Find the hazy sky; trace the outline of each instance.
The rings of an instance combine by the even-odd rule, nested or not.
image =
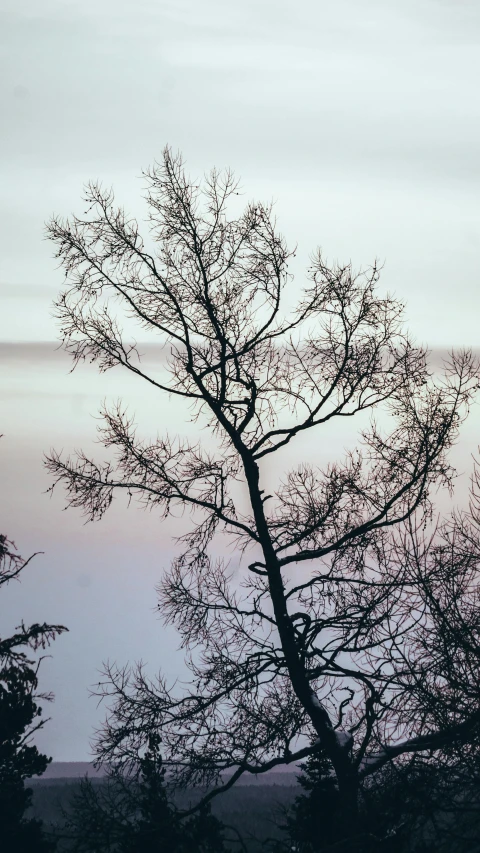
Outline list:
[[[0,322],[0,343],[0,426],[1,524],[25,554],[37,549],[45,551],[22,584],[1,595],[2,625],[23,618],[64,620],[72,632],[59,640],[45,666],[45,686],[55,690],[54,721],[42,736],[42,745],[58,759],[84,759],[98,711],[86,692],[103,657],[142,658],[176,672],[181,663],[170,655],[176,639],[161,629],[154,613],[154,586],[171,553],[168,534],[153,517],[120,508],[99,525],[84,527],[78,513],[61,513],[61,494],[48,501],[41,457],[51,447],[87,446],[94,434],[96,409],[103,396],[123,394],[143,416],[147,432],[182,423],[181,412],[144,396],[144,390],[114,374],[98,377],[86,369],[70,377],[67,361],[48,344],[33,347],[32,342],[54,341],[56,333],[49,306],[62,281],[42,228],[50,213],[82,212],[82,185],[93,177],[115,186],[118,200],[142,217],[140,171],[159,156],[165,143],[182,150],[193,173],[228,164],[241,176],[246,198],[276,199],[280,227],[290,242],[299,244],[298,271],[318,243],[328,256],[361,264],[377,258],[385,262],[383,285],[407,300],[410,326],[419,339],[437,347],[464,344],[479,346],[480,80],[480,5],[477,0],[302,0],[280,3],[267,0],[190,0],[121,2],[110,0],[3,0],[0,10],[1,75]],[[476,443],[476,430],[472,426],[461,454]]]

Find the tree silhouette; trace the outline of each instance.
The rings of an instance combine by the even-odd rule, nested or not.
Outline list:
[[[426,786],[438,788],[438,779],[431,767],[427,767],[428,774],[423,774],[410,763],[409,767],[397,768],[387,767],[369,779],[369,783],[362,791],[357,829],[360,848],[372,853],[402,853],[406,850],[417,850],[415,843],[420,837],[419,829],[428,819],[433,807],[432,798],[425,797]],[[295,799],[293,806],[284,813],[283,829],[286,835],[286,841],[278,842],[274,849],[278,853],[294,850],[298,853],[341,853],[351,847],[341,845],[343,834],[340,795],[332,765],[322,750],[317,750],[300,765],[301,774],[297,778],[302,791]],[[438,848],[428,847],[429,851]]]
[[[290,840],[290,850],[293,846],[298,853],[316,853],[330,848],[339,839],[339,815],[340,809],[339,794],[332,765],[323,751],[317,750],[300,766],[301,774],[297,777],[303,792],[296,797],[293,807],[287,815],[284,827]]]
[[[197,184],[188,179],[181,158],[165,149],[162,162],[146,173],[150,237],[142,239],[137,222],[115,206],[113,192],[89,184],[85,218],[53,219],[47,227],[68,282],[56,305],[65,348],[76,364],[87,358],[103,372],[119,365],[158,391],[184,400],[213,436],[207,450],[196,441],[164,436],[150,442],[139,437],[136,425],[121,403],[104,409],[100,437],[113,456],[104,464],[82,454],[68,459],[54,452],[47,461],[54,482],[66,485],[69,506],[82,508],[89,519],[100,519],[121,490],[166,517],[179,507],[192,511],[193,523],[181,553],[160,584],[160,610],[178,628],[192,673],[189,688],[172,690],[161,677],[151,682],[142,669],[107,667],[102,690],[113,708],[97,744],[99,761],[135,761],[150,732],[161,732],[166,759],[178,784],[217,783],[214,794],[232,785],[244,772],[257,773],[309,756],[320,744],[337,776],[344,832],[355,834],[359,784],[383,765],[406,753],[439,749],[459,739],[469,740],[479,721],[478,701],[457,711],[443,704],[441,726],[431,697],[441,695],[431,667],[431,650],[422,642],[435,618],[425,587],[435,585],[445,567],[426,560],[419,575],[414,549],[431,535],[432,488],[451,487],[453,472],[447,456],[478,385],[479,366],[470,352],[452,353],[439,379],[429,370],[426,350],[414,346],[403,328],[402,305],[390,295],[378,295],[378,266],[355,272],[350,265],[328,264],[319,250],[313,256],[302,293],[293,287],[288,265],[293,254],[276,228],[272,207],[252,202],[238,218],[228,218],[226,206],[239,189],[231,173],[213,172]],[[359,446],[321,470],[312,459],[285,471],[285,448],[298,446],[313,430],[319,443],[327,426],[356,417],[361,425]],[[121,310],[166,347],[167,359],[150,370],[137,345],[121,331]],[[241,560],[234,568],[215,556],[214,538],[229,535]],[[475,519],[463,516],[477,542]]]
[[[147,751],[139,760],[137,775],[128,777],[114,770],[99,784],[93,784],[87,778],[82,782],[79,794],[74,799],[67,823],[73,838],[73,849],[79,853],[141,853],[189,853],[194,850],[200,853],[221,853],[225,850],[221,825],[210,813],[209,805],[202,809],[198,814],[184,821],[168,796],[164,770],[159,750],[160,740],[152,734]]]
[[[31,652],[45,647],[59,634],[66,630],[63,626],[55,626],[44,624],[34,624],[28,627],[22,623],[11,637],[0,638],[0,817],[1,849],[7,853],[40,853],[52,851],[56,846],[43,835],[42,822],[34,818],[26,818],[25,813],[32,803],[32,789],[26,788],[24,780],[43,773],[51,759],[40,753],[31,738],[45,724],[37,699],[48,699],[52,696],[38,693],[38,664],[31,659]],[[17,578],[31,560],[24,561],[6,536],[0,535],[0,587]]]

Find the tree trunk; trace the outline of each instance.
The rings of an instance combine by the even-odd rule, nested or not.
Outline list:
[[[259,481],[259,468],[255,461],[244,453],[243,460],[257,531],[263,552],[270,593],[281,644],[292,686],[297,697],[308,714],[321,742],[336,772],[340,795],[342,828],[346,831],[345,838],[353,838],[358,832],[358,779],[346,749],[339,745],[327,711],[322,707],[312,689],[302,660],[298,651],[293,624],[288,613],[281,570],[273,545],[265,516]]]

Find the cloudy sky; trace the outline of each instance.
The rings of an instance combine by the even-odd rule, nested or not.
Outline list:
[[[164,424],[178,429],[183,413],[149,397],[131,381],[115,374],[99,377],[86,368],[70,376],[67,358],[54,351],[56,332],[50,305],[63,280],[44,236],[44,221],[53,213],[82,212],[82,185],[93,177],[115,187],[118,200],[141,219],[143,213],[141,171],[159,156],[165,143],[182,150],[193,174],[214,166],[231,166],[241,178],[246,198],[275,199],[280,227],[291,244],[298,243],[298,275],[316,244],[330,257],[365,265],[377,257],[384,263],[383,286],[406,300],[409,325],[418,339],[435,347],[479,345],[480,113],[480,4],[475,0],[291,0],[281,3],[270,0],[135,0],[3,0],[0,12],[1,71],[0,326],[0,428],[1,524],[23,552],[43,551],[22,584],[2,593],[2,628],[20,618],[62,621],[71,628],[44,666],[44,686],[54,689],[57,697],[41,743],[58,761],[87,758],[88,739],[100,714],[87,691],[103,658],[144,659],[153,666],[162,665],[172,676],[181,671],[181,659],[171,654],[176,638],[160,627],[154,609],[154,585],[173,552],[168,534],[155,518],[120,506],[100,524],[84,526],[78,513],[62,513],[62,495],[46,498],[41,454],[51,447],[89,447],[95,431],[94,415],[102,397],[123,395],[142,416],[147,432]],[[475,417],[459,452],[462,465],[476,440]]]

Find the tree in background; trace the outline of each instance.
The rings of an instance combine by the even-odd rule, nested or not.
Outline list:
[[[59,634],[66,630],[63,626],[42,624],[26,626],[22,623],[11,637],[0,638],[0,828],[1,848],[3,853],[46,853],[54,849],[55,845],[44,837],[41,820],[25,817],[25,813],[32,803],[32,790],[25,787],[25,779],[43,774],[51,759],[40,753],[31,738],[45,723],[41,709],[37,703],[38,699],[48,700],[52,696],[38,693],[38,664],[32,660],[29,651],[43,649]],[[24,561],[17,552],[13,544],[4,535],[0,535],[0,587],[18,578],[32,558]]]
[[[414,346],[403,328],[402,305],[390,295],[379,295],[377,266],[355,273],[350,265],[328,264],[319,250],[313,255],[303,291],[291,288],[290,251],[277,230],[271,207],[252,202],[238,218],[227,217],[227,202],[239,192],[232,174],[213,172],[198,184],[187,177],[181,159],[166,149],[161,163],[146,174],[150,237],[144,241],[136,221],[115,205],[113,193],[95,184],[88,186],[86,217],[51,221],[49,231],[68,282],[56,305],[64,343],[75,364],[87,359],[104,371],[120,366],[157,391],[182,399],[211,432],[211,445],[165,436],[149,441],[140,438],[133,420],[121,403],[104,410],[100,437],[112,456],[103,464],[82,454],[69,459],[54,453],[47,461],[54,483],[64,482],[70,506],[82,508],[89,519],[99,519],[121,491],[167,517],[178,507],[192,511],[193,528],[183,539],[184,547],[160,586],[160,611],[178,628],[192,674],[188,688],[171,689],[162,677],[149,681],[143,669],[107,667],[101,693],[109,697],[111,711],[97,743],[98,761],[134,765],[152,732],[161,733],[165,759],[177,784],[216,784],[206,799],[233,785],[243,773],[257,773],[307,757],[320,747],[333,768],[339,791],[338,838],[357,835],[359,792],[366,779],[407,754],[437,755],[451,745],[474,741],[480,717],[479,701],[466,701],[478,675],[456,690],[463,700],[455,705],[425,638],[439,621],[427,592],[441,584],[446,568],[442,560],[421,559],[461,521],[478,547],[478,520],[466,511],[433,530],[432,489],[451,488],[454,473],[447,457],[478,386],[479,364],[469,351],[450,355],[439,378],[429,368],[426,350]],[[291,471],[285,470],[285,449],[299,446],[313,430],[318,447],[328,448],[328,427],[358,419],[360,444],[321,469],[310,457]],[[122,332],[120,310],[164,346],[169,358],[149,369],[137,345]],[[215,536],[231,538],[241,559],[235,571],[215,555]],[[456,608],[468,612],[468,594],[459,593]],[[476,557],[470,568],[476,584],[478,573]]]
[[[168,797],[164,770],[159,750],[159,739],[152,736],[147,751],[140,760],[137,776],[129,778],[121,773],[112,772],[107,779],[99,784],[93,784],[87,779],[82,782],[80,792],[74,799],[67,822],[67,826],[73,838],[73,849],[79,853],[163,853],[221,853],[225,850],[221,825],[211,814],[208,806],[192,817],[182,820],[177,810]]]
[[[443,766],[432,760],[425,761],[418,753],[403,762],[384,766],[378,773],[371,776],[362,788],[359,807],[358,836],[359,849],[379,853],[471,853],[479,836],[479,797],[478,774],[474,791],[464,778],[445,773]],[[286,839],[272,843],[273,853],[341,853],[352,850],[349,845],[339,845],[338,825],[340,808],[338,787],[327,757],[320,751],[311,755],[300,767],[302,772],[298,779],[302,790],[289,810],[284,810],[281,825]]]
[[[422,829],[430,820],[438,806],[438,773],[430,764],[418,767],[414,756],[407,766],[388,766],[369,778],[369,784],[363,787],[359,804],[358,837],[360,848],[375,853],[402,853],[421,849],[423,853],[431,853],[438,848],[438,838],[434,832],[433,846],[423,846]],[[338,788],[332,766],[325,754],[321,750],[310,755],[306,761],[300,765],[301,773],[297,778],[303,791],[295,799],[293,806],[284,813],[283,830],[287,839],[274,845],[275,853],[283,853],[294,850],[298,853],[340,853],[351,848],[339,846],[338,824],[341,817],[341,807]]]
[[[284,829],[289,839],[288,850],[293,848],[300,853],[314,853],[328,849],[338,838],[338,824],[340,808],[338,788],[332,766],[324,752],[318,749],[300,765],[301,774],[297,778],[303,792],[296,797],[293,807],[286,815]]]

